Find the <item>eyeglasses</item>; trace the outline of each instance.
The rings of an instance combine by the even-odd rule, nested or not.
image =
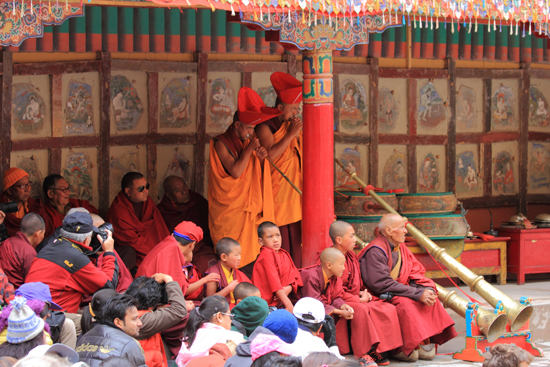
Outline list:
[[[137,188],[137,191],[141,193],[146,189],[149,190],[150,186],[150,185],[148,182],[145,186],[141,186]]]
[[[220,312],[220,314],[228,316],[232,319],[233,319],[235,315],[233,314],[228,313]]]
[[[51,188],[51,190],[57,190],[62,192],[63,193],[69,193],[70,189],[70,186],[69,186],[65,188]]]
[[[26,183],[28,184],[19,185],[15,185],[11,186],[22,190],[24,190],[32,187],[32,183],[30,182]]]

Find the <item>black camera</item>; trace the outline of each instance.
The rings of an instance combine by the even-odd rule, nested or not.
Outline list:
[[[94,231],[90,245],[91,248],[92,246],[92,251],[89,251],[85,254],[89,256],[90,255],[97,253],[102,247],[102,243],[98,240],[97,235],[98,235],[105,241],[109,236],[106,230],[108,230],[112,233],[114,233],[113,225],[108,222],[106,222],[98,227],[98,232]]]
[[[389,301],[394,297],[393,293],[389,292],[387,292],[380,294],[380,297],[378,297],[382,300],[386,300]]]
[[[11,213],[16,212],[18,211],[18,207],[17,202],[13,201],[12,202],[2,203],[0,203],[0,211],[4,212],[5,213]]]

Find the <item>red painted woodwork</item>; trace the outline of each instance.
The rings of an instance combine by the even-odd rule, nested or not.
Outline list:
[[[510,237],[507,248],[508,264],[508,272],[517,274],[517,285],[525,284],[525,274],[545,273],[550,272],[550,238],[550,229],[505,229],[499,228],[499,235]]]
[[[308,266],[314,264],[317,258],[317,252],[331,245],[328,232],[330,225],[334,220],[334,210],[333,177],[334,173],[333,112],[333,103],[309,104],[304,103],[303,108],[304,125],[303,132],[304,149],[303,154],[303,219],[302,223],[303,253],[302,266]]]

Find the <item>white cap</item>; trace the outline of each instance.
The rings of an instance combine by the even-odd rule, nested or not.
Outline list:
[[[295,304],[293,312],[295,317],[306,322],[311,323],[322,323],[325,319],[325,310],[323,304],[319,300],[309,297],[302,298]]]
[[[61,344],[53,344],[52,346],[46,345],[41,345],[36,347],[29,352],[27,356],[39,357],[43,356],[47,354],[59,355],[61,357],[66,357],[70,362],[74,364],[79,361],[79,356],[77,352],[73,349],[65,345]]]

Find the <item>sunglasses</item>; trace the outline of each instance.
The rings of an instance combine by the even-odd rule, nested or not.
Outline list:
[[[137,188],[137,191],[141,193],[146,189],[149,190],[150,186],[150,185],[148,182],[145,186],[141,186]]]

